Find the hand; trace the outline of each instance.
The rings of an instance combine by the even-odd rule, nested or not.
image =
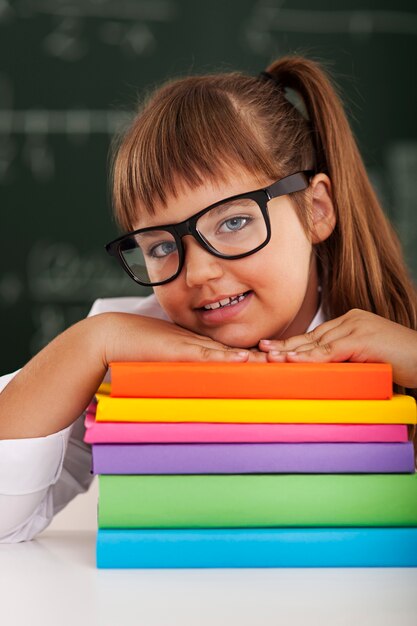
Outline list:
[[[413,330],[369,312],[357,309],[353,309],[343,315],[320,325],[310,332],[283,340],[260,340],[259,349],[266,352],[269,362],[339,362],[343,361],[391,363],[393,368],[393,381],[399,385],[413,389],[417,387],[417,331]]]
[[[106,368],[111,361],[205,361],[232,362],[244,362],[252,359],[249,350],[230,347],[215,341],[210,338],[185,329],[173,323],[149,317],[124,313],[107,313],[101,315],[102,321],[101,341],[103,362]],[[261,358],[266,361],[264,352]]]

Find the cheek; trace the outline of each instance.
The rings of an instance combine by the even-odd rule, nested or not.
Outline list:
[[[187,294],[182,291],[180,280],[179,278],[171,283],[164,286],[154,288],[154,293],[161,307],[170,318],[174,322],[181,325],[186,324],[187,308],[186,303],[188,303]]]
[[[172,289],[170,285],[166,285],[161,287],[154,287],[154,293],[161,307],[169,314],[169,309],[171,308],[170,304],[173,300]]]
[[[280,236],[272,237],[267,247],[263,250],[257,260],[255,254],[253,259],[256,263],[250,271],[251,275],[257,274],[259,283],[268,287],[268,284],[278,287],[289,286],[295,287],[301,283],[304,285],[308,276],[310,264],[312,247],[307,238],[301,232],[289,232],[287,228],[285,234],[280,232]]]
[[[286,250],[285,259],[283,263],[284,270],[295,279],[302,279],[308,275],[312,251],[312,247],[306,239],[301,238],[297,240],[293,240],[292,245]]]
[[[312,249],[312,245],[309,239],[297,217],[294,211],[287,215],[287,219],[282,223],[280,228],[272,226],[272,235],[271,240],[268,246],[275,256],[275,264],[277,271],[286,275],[304,277],[308,271]]]

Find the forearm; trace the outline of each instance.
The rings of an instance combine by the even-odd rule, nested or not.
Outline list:
[[[118,361],[246,361],[250,353],[246,350],[232,349],[205,336],[196,334],[169,322],[144,316],[116,312],[96,315],[78,323],[57,337],[22,369],[4,389],[0,396],[0,439],[30,438],[44,436],[61,430],[72,423],[85,409],[105,375],[109,361]]]
[[[0,395],[0,439],[15,439],[45,436],[63,429],[72,423],[85,409],[104,376],[107,366],[102,357],[100,338],[104,330],[105,321],[100,320],[104,316],[97,316],[79,322],[57,337],[28,363],[5,388]]]

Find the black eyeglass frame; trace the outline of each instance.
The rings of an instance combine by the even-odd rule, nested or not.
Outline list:
[[[106,250],[110,255],[115,257],[125,271],[134,281],[142,286],[151,287],[163,285],[175,280],[183,269],[185,258],[185,250],[181,239],[187,235],[191,235],[205,250],[217,257],[229,260],[235,260],[252,255],[267,245],[271,237],[271,228],[267,204],[271,199],[306,189],[315,173],[313,170],[304,170],[287,176],[264,188],[225,198],[203,209],[181,222],[174,224],[157,225],[135,230],[121,236],[105,245]],[[197,221],[205,214],[217,206],[238,199],[253,199],[258,205],[264,218],[267,232],[264,242],[249,252],[231,256],[223,254],[214,249],[210,244],[201,234],[196,227]],[[174,275],[163,281],[150,283],[141,281],[131,270],[125,261],[120,250],[122,242],[128,240],[138,234],[155,230],[162,230],[170,233],[174,238],[178,252],[178,270]]]

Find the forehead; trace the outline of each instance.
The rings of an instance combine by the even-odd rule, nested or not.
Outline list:
[[[246,172],[239,172],[228,176],[226,181],[207,181],[200,185],[192,188],[188,186],[179,184],[177,195],[168,195],[166,204],[155,203],[154,207],[155,211],[152,216],[138,206],[138,217],[134,225],[135,229],[156,225],[180,222],[210,205],[227,198],[267,186],[270,181]]]

